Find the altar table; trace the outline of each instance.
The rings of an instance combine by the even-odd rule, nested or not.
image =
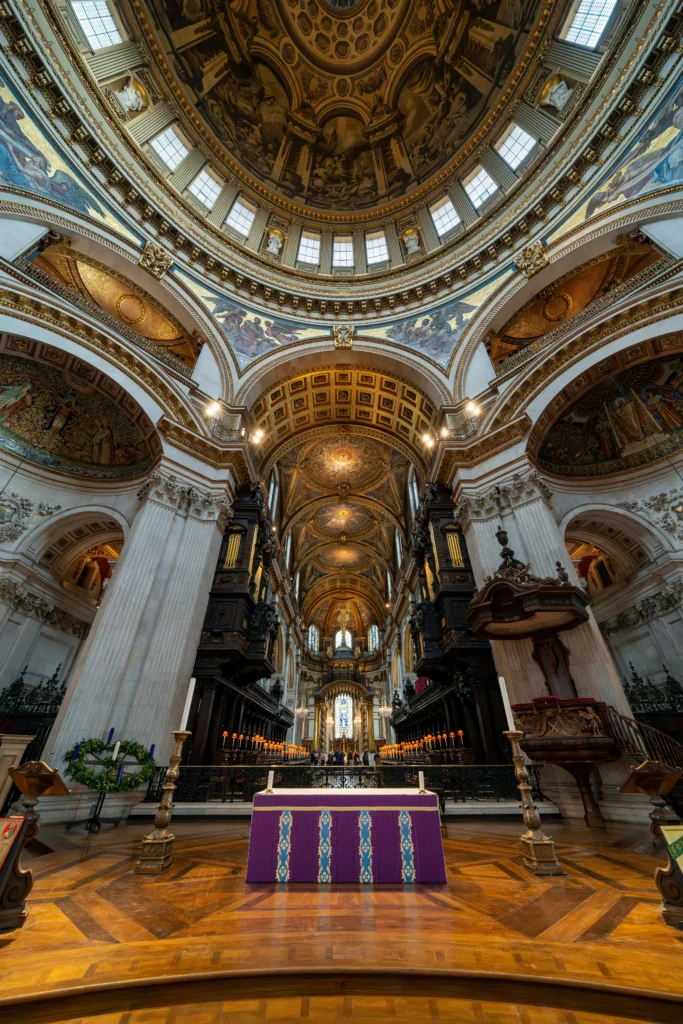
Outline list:
[[[446,879],[437,794],[429,792],[421,793],[416,789],[300,789],[283,788],[255,793],[246,880],[250,883],[292,882],[401,884],[406,883],[444,884]]]

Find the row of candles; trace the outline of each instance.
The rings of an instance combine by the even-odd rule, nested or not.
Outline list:
[[[272,755],[279,755],[288,760],[305,756],[307,753],[306,748],[288,743],[269,740],[259,734],[248,735],[234,733],[230,735],[228,731],[222,731],[222,749],[249,750],[260,752],[265,752]]]
[[[410,741],[387,745],[380,748],[380,755],[385,758],[394,759],[402,759],[406,754],[410,755],[419,752],[428,752],[436,750],[452,748],[456,746],[464,747],[464,734],[462,729],[456,732],[436,734],[425,734],[421,740]],[[459,741],[456,745],[456,734]]]

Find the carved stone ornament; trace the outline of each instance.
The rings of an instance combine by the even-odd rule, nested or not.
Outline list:
[[[147,241],[142,254],[139,260],[138,265],[149,272],[155,278],[160,279],[166,274],[174,262],[173,258],[166,253],[165,250]]]
[[[348,324],[340,324],[333,327],[334,340],[336,349],[352,348],[352,342],[354,331],[354,325]]]
[[[540,498],[550,500],[552,492],[544,478],[536,471],[515,474],[506,482],[474,495],[463,495],[456,504],[454,510],[454,517],[465,530],[471,521],[482,521],[499,517],[503,512],[518,507],[526,502]]]
[[[659,591],[635,603],[633,609],[620,613],[612,619],[599,624],[601,631],[606,638],[658,617],[680,606],[683,602],[683,580],[679,579],[667,584]]]
[[[69,633],[81,638],[85,636],[89,628],[87,623],[60,609],[44,598],[31,592],[25,584],[13,579],[0,579],[0,600],[13,609],[39,621],[55,628],[62,632]]]
[[[151,500],[192,517],[210,521],[215,521],[219,528],[224,529],[232,515],[231,507],[226,495],[218,495],[201,491],[191,485],[181,482],[173,474],[165,474],[158,470],[153,470],[138,493],[139,501]]]
[[[43,502],[37,503],[28,498],[23,497],[13,492],[0,496],[0,542],[15,541],[24,533],[35,515],[44,516],[52,515],[61,509],[60,505]]]
[[[536,274],[549,264],[545,249],[541,241],[537,241],[522,251],[515,261],[515,266],[525,277],[530,278]]]
[[[672,489],[667,492],[662,492],[645,499],[634,501],[618,502],[616,506],[639,515],[656,526],[673,536],[676,540],[683,541],[683,493],[677,489]]]

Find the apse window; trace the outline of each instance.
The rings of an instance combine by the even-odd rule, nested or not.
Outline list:
[[[151,141],[150,145],[154,151],[169,170],[174,171],[188,154],[189,150],[177,133],[173,128],[168,128]]]
[[[301,234],[298,252],[297,261],[315,266],[319,265],[321,242],[319,233],[305,230]]]
[[[562,40],[591,49],[596,48],[607,26],[618,0],[575,0],[567,20],[560,34]]]
[[[241,196],[235,200],[226,219],[225,223],[236,232],[246,239],[248,236],[254,221],[256,214],[257,208]]]
[[[196,198],[210,211],[215,204],[222,189],[222,185],[208,170],[204,169],[200,173],[189,186],[190,193]]]
[[[384,232],[380,230],[366,234],[366,257],[368,265],[372,265],[387,262],[389,258],[388,248]]]
[[[92,50],[96,51],[122,42],[122,37],[114,21],[106,0],[73,0],[72,7],[74,13]]]
[[[495,148],[503,159],[513,170],[520,166],[535,147],[537,141],[520,127],[516,124],[512,123],[505,132],[495,144]]]
[[[318,652],[319,648],[319,632],[317,627],[313,624],[310,624],[308,630],[308,646],[310,651],[314,652]]]
[[[484,168],[479,165],[463,183],[464,189],[476,210],[480,207],[498,190],[498,186]]]
[[[450,198],[446,195],[439,201],[430,207],[430,213],[437,233],[440,238],[447,234],[460,223],[460,219],[456,211]]]
[[[332,266],[336,268],[354,268],[353,238],[352,235],[335,234],[333,238]]]
[[[379,627],[375,624],[374,624],[369,627],[368,636],[368,650],[371,654],[375,652],[379,649],[380,639]]]

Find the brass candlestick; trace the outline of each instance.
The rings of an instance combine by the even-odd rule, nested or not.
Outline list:
[[[558,862],[555,852],[553,840],[541,830],[541,819],[532,797],[528,774],[520,747],[520,740],[525,736],[522,731],[511,730],[504,733],[510,741],[515,774],[521,796],[521,805],[523,818],[528,831],[521,836],[519,841],[522,845],[524,866],[536,875],[562,875],[566,873]]]
[[[133,870],[137,873],[160,873],[168,869],[173,864],[173,846],[175,835],[167,829],[172,819],[173,797],[176,781],[178,777],[183,745],[186,739],[192,734],[188,731],[179,730],[173,732],[175,746],[171,756],[168,769],[162,786],[163,794],[155,816],[153,832],[143,838],[140,856]]]

